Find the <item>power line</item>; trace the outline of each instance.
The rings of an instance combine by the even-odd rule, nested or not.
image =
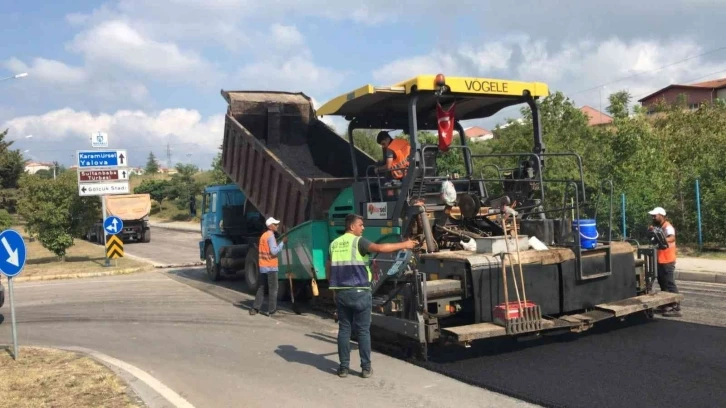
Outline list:
[[[718,48],[712,49],[697,55],[690,56],[680,60],[669,63],[660,67],[645,71],[640,72],[629,76],[613,80],[612,81],[595,86],[575,92],[566,93],[568,96],[575,95],[589,91],[595,90],[599,88],[633,78],[639,76],[643,74],[655,72],[690,60],[696,58],[700,57],[720,51],[726,50],[726,45]]]

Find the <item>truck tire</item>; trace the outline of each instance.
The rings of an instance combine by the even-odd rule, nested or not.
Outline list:
[[[207,245],[205,250],[205,254],[206,268],[207,274],[210,279],[215,282],[219,280],[221,276],[220,271],[220,267],[215,260],[214,250],[212,245]]]
[[[147,229],[142,232],[142,242],[145,243],[149,243],[151,238],[151,233],[150,229]]]
[[[244,276],[246,285],[247,285],[248,293],[256,293],[257,283],[259,279],[258,256],[258,249],[253,246],[247,253],[246,257],[245,270]]]

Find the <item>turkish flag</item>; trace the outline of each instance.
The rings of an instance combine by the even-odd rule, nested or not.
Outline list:
[[[455,121],[454,118],[454,113],[455,103],[452,103],[451,107],[445,111],[437,101],[438,139],[439,141],[438,146],[440,150],[444,152],[448,151],[453,138],[453,133]]]

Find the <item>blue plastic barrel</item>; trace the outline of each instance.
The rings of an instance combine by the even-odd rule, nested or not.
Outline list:
[[[592,219],[582,219],[578,220],[573,220],[572,225],[573,232],[576,233],[578,232],[578,224],[579,226],[579,230],[580,246],[584,249],[591,249],[596,248],[597,244],[598,233],[596,227],[596,220]]]

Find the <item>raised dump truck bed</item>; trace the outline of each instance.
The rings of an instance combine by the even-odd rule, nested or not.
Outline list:
[[[276,217],[288,229],[309,220],[326,218],[328,209],[340,191],[353,183],[353,170],[350,164],[351,145],[315,116],[311,99],[302,93],[241,91],[221,91],[222,95],[229,105],[225,120],[222,162],[223,170],[245,194],[253,205],[266,217]],[[359,174],[364,174],[366,167],[374,164],[374,159],[355,147],[356,160]]]

